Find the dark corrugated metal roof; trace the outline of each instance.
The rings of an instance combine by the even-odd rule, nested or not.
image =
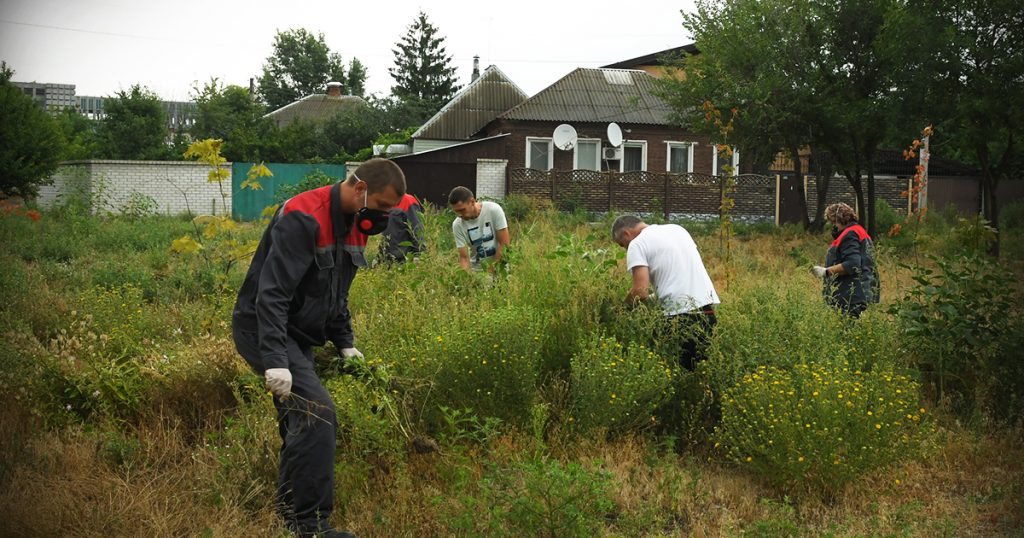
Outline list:
[[[661,59],[667,57],[678,57],[684,54],[692,55],[700,53],[694,43],[682,46],[668,49],[627,60],[622,61],[603,66],[603,68],[613,68],[624,69],[635,68],[640,66],[657,65],[663,65]]]
[[[672,112],[668,105],[652,93],[655,79],[645,72],[633,70],[578,68],[536,95],[500,116],[507,119],[522,120],[577,122],[616,122],[659,125],[671,125],[669,118]]]
[[[279,127],[283,127],[297,118],[316,121],[326,119],[342,110],[356,106],[369,106],[361,97],[349,95],[334,97],[323,94],[314,94],[288,104],[265,115],[276,122]]]
[[[498,68],[492,64],[479,77],[468,85],[413,134],[411,138],[446,140],[467,140],[500,114],[525,101],[529,97]]]

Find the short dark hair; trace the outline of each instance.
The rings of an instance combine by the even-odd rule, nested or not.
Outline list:
[[[392,187],[399,198],[403,197],[406,192],[406,182],[404,174],[397,164],[390,160],[381,158],[374,158],[360,164],[349,176],[345,182],[355,184],[359,179],[367,183],[368,193],[372,194],[381,192],[388,187]]]
[[[641,219],[631,215],[624,215],[617,218],[613,223],[611,233],[613,241],[617,242],[621,239],[622,233],[626,230],[631,229],[644,222]]]
[[[473,192],[469,189],[463,186],[458,186],[453,188],[449,195],[448,200],[449,205],[453,205],[459,203],[464,203],[474,198]]]

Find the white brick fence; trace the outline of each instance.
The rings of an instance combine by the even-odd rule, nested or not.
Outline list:
[[[503,199],[506,194],[506,169],[508,161],[503,159],[477,158],[476,181],[476,197],[488,197],[498,199]]]
[[[37,201],[43,208],[66,202],[68,197],[81,197],[92,200],[95,210],[119,213],[135,204],[155,202],[155,211],[167,214],[183,213],[190,209],[193,214],[231,214],[231,162],[224,165],[228,173],[222,185],[208,182],[209,165],[185,161],[143,161],[90,160],[63,162],[52,177],[54,183],[40,187]]]

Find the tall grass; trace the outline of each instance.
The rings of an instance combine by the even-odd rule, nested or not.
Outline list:
[[[739,229],[727,262],[715,235],[692,231],[723,301],[708,360],[694,373],[680,372],[661,356],[651,334],[657,311],[627,311],[621,303],[630,281],[621,261],[623,252],[608,239],[610,218],[597,223],[519,199],[507,264],[491,275],[458,269],[447,211],[427,210],[427,250],[417,263],[361,270],[349,297],[357,346],[366,354],[371,378],[352,377],[333,367],[334,349],[319,349],[323,376],[337,403],[340,423],[335,522],[369,536],[539,534],[549,530],[615,536],[778,534],[997,534],[1019,529],[1024,468],[1019,428],[965,430],[920,392],[904,399],[928,408],[938,433],[925,432],[904,454],[889,452],[880,468],[858,469],[835,494],[820,496],[800,482],[800,468],[782,452],[760,462],[766,470],[736,462],[718,441],[741,446],[746,433],[771,431],[771,421],[738,421],[721,399],[763,368],[787,386],[801,386],[800,372],[833,371],[855,387],[859,370],[917,378],[920,360],[888,307],[917,286],[912,277],[940,242],[917,241],[914,252],[879,245],[884,302],[853,324],[822,304],[819,285],[806,268],[822,258],[828,238],[790,230]],[[16,216],[0,219],[0,425],[3,429],[0,502],[8,508],[0,526],[3,535],[284,535],[271,507],[278,437],[269,396],[234,350],[229,337],[230,309],[245,266],[231,268],[226,292],[218,276],[190,257],[171,253],[170,241],[189,231],[189,222],[176,218],[115,219],[56,212],[36,221]],[[744,396],[767,406],[801,401],[794,389],[793,400],[756,391]],[[781,481],[769,479],[776,461],[794,471]],[[871,388],[873,396],[898,389],[882,379]],[[244,225],[243,239],[259,238],[261,226]],[[722,423],[731,428],[727,436],[712,433]],[[1020,271],[1020,260],[1009,260],[1006,267]],[[799,448],[816,449],[811,436]],[[552,493],[570,502],[549,503]],[[831,444],[829,456],[847,449]]]

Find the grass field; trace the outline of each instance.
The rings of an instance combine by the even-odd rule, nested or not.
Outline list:
[[[878,242],[884,301],[851,325],[822,304],[820,285],[806,269],[823,258],[828,236],[757,224],[736,224],[734,236],[724,241],[715,223],[682,223],[693,233],[722,300],[709,360],[692,373],[679,370],[651,334],[657,312],[620,306],[629,284],[620,249],[608,239],[611,219],[556,213],[538,203],[516,198],[507,202],[513,246],[495,278],[459,270],[450,231],[450,212],[427,213],[427,250],[418,263],[360,271],[349,299],[358,346],[367,356],[365,377],[341,374],[332,347],[319,350],[322,378],[336,400],[339,424],[334,523],[364,536],[1013,536],[1024,535],[1024,382],[1020,226],[1006,227],[1003,259],[997,263],[977,254],[986,241],[985,228],[936,214],[927,223]],[[230,311],[249,259],[233,259],[263,233],[260,224],[210,230],[178,217],[100,218],[65,208],[33,218],[17,210],[0,217],[0,503],[0,536],[288,536],[271,508],[279,440],[270,396],[235,351],[230,338]],[[186,234],[203,243],[199,252],[176,253],[173,242]]]

